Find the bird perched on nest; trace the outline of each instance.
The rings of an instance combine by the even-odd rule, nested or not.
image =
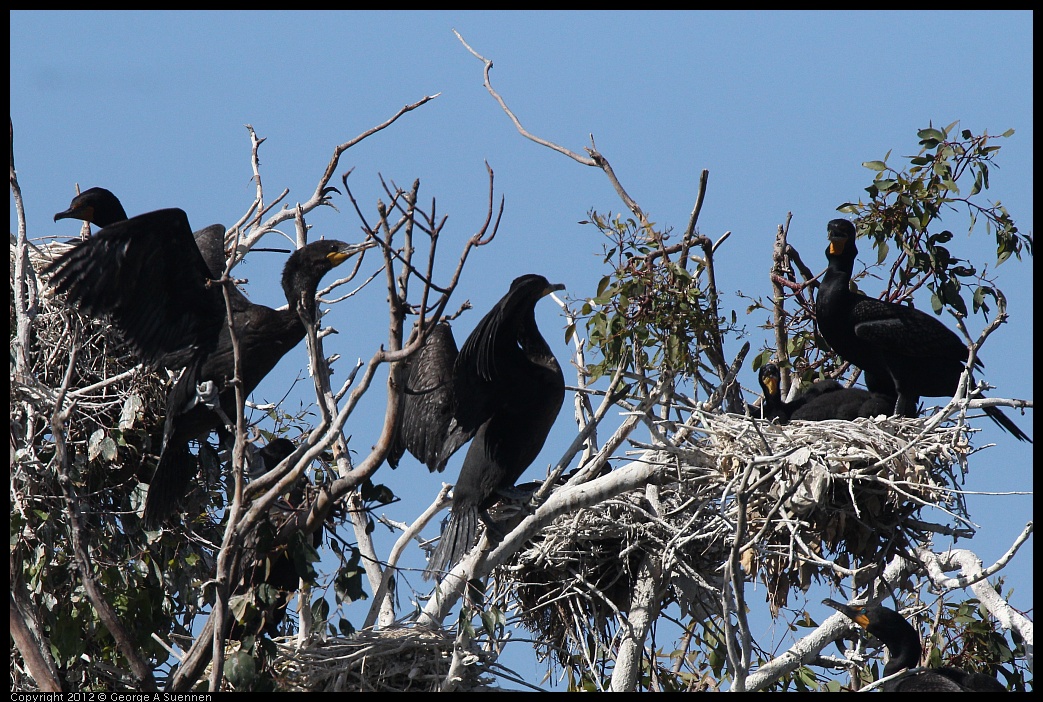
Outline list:
[[[233,351],[222,287],[210,284],[211,272],[196,244],[185,211],[172,207],[140,215],[105,226],[89,239],[78,241],[43,270],[58,294],[64,294],[69,304],[85,315],[109,318],[139,359],[154,366],[185,369],[168,396],[160,458],[145,501],[144,518],[147,527],[161,526],[185,494],[197,467],[188,447],[190,441],[204,438],[213,430],[227,434],[221,414],[197,395],[197,384],[212,382],[225,414],[234,414],[235,400]],[[316,290],[324,274],[373,244],[350,245],[341,241],[325,240],[310,243],[291,254],[283,270],[282,286],[290,307],[278,311],[246,301],[232,305],[232,320],[239,336],[243,394],[250,394],[285,354],[305,337],[306,326],[317,321]]]
[[[903,617],[895,611],[877,604],[871,605],[845,605],[830,599],[825,599],[821,602],[839,611],[884,643],[888,650],[889,659],[883,670],[883,677],[887,677],[900,671],[918,666],[923,653],[920,637],[915,628]],[[994,677],[949,666],[922,670],[896,680],[883,683],[883,692],[906,691],[940,691],[953,692],[976,691],[1007,692],[1006,688]]]
[[[762,410],[766,419],[778,419],[782,424],[792,420],[814,421],[835,420],[852,420],[859,417],[890,416],[895,404],[895,398],[857,388],[847,388],[834,380],[819,380],[788,403],[782,400],[780,391],[781,375],[777,365],[769,362],[760,369],[758,377],[763,393]]]
[[[874,299],[850,289],[852,271],[857,252],[855,226],[846,219],[834,219],[828,223],[827,269],[822,279],[815,305],[816,318],[820,335],[838,356],[862,369],[868,390],[896,397],[894,414],[915,418],[920,397],[952,396],[957,392],[960,379],[969,357],[969,349],[956,334],[935,318],[910,306]],[[984,412],[1001,427],[1020,440],[1031,441],[1027,435],[997,407],[986,407]],[[975,367],[983,366],[982,360],[975,358]]]
[[[444,323],[435,326],[410,366],[401,422],[388,459],[394,468],[407,449],[433,472],[443,470],[449,457],[467,441],[471,442],[454,489],[451,514],[423,577],[428,579],[451,568],[475,543],[479,518],[495,532],[487,511],[501,496],[509,495],[515,483],[540,452],[564,400],[563,372],[536,324],[534,307],[542,297],[565,286],[550,283],[543,276],[531,274],[516,278],[502,299],[482,318],[458,352],[450,327]]]

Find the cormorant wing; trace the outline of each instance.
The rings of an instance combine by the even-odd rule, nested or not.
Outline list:
[[[195,243],[186,213],[176,207],[143,214],[105,227],[90,238],[80,242],[49,265],[45,272],[58,292],[66,294],[70,303],[90,316],[108,316],[137,355],[145,361],[157,362],[165,355],[189,347],[213,342],[225,317],[221,291],[216,287],[208,287],[209,270]]]
[[[193,233],[193,238],[200,253],[208,269],[211,278],[215,279],[220,278],[226,265],[226,261],[224,245],[224,236],[227,228],[220,224],[213,224]]]
[[[455,379],[455,366],[459,352],[450,325],[443,322],[432,327],[423,345],[409,363],[409,371],[399,426],[396,432],[388,459],[390,465],[395,468],[406,450],[427,466],[431,472],[441,472],[452,454],[474,434],[462,431],[453,421],[456,406]]]
[[[967,347],[954,332],[932,316],[914,308],[899,304],[886,302],[867,297],[856,304],[853,311],[854,333],[858,339],[888,354],[898,356],[932,357],[965,361],[968,355]],[[981,365],[980,358],[975,365]]]

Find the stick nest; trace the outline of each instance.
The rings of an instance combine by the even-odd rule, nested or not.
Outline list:
[[[36,305],[25,340],[19,345],[27,360],[27,373],[13,373],[10,400],[11,428],[25,452],[19,464],[30,470],[46,465],[55,451],[49,423],[70,364],[70,349],[76,348],[76,361],[71,370],[65,406],[73,399],[76,403],[64,430],[69,453],[107,468],[85,472],[85,493],[91,496],[93,509],[117,512],[131,509],[129,495],[137,488],[139,472],[152,472],[142,465],[146,456],[157,451],[169,377],[141,366],[110,324],[79,315],[55,297],[38,272],[70,246],[56,243],[42,248],[29,247],[30,263],[37,274],[28,276]],[[21,487],[48,486],[35,496],[44,502],[62,493],[49,477],[40,473]],[[14,258],[16,251],[12,241],[11,254],[12,301],[14,297]],[[16,332],[13,306],[11,310],[12,332]]]
[[[743,416],[693,412],[685,424],[659,423],[655,443],[638,447],[639,460],[660,464],[659,480],[644,488],[555,520],[508,565],[496,586],[496,597],[503,607],[515,602],[525,624],[564,667],[578,651],[591,664],[598,649],[615,650],[611,640],[631,608],[630,598],[643,562],[659,565],[667,592],[664,605],[676,601],[684,613],[718,613],[724,566],[730,561],[742,578],[763,582],[773,615],[786,605],[792,588],[807,589],[814,580],[839,583],[853,571],[868,579],[894,555],[930,539],[934,532],[953,533],[953,527],[924,521],[924,511],[942,515],[941,522],[961,522],[970,534],[964,503],[957,490],[969,450],[966,425],[925,428],[927,419],[881,418],[854,421],[796,422],[783,426]]]
[[[281,691],[318,692],[438,692],[450,668],[454,644],[454,633],[444,630],[436,631],[419,628],[391,628],[377,631],[369,630],[359,632],[352,637],[332,639],[300,649],[293,647],[293,639],[276,640],[280,652],[273,665]],[[485,688],[492,678],[489,666],[495,657],[480,650],[473,650],[463,669],[464,679],[459,681],[459,689],[473,691]]]

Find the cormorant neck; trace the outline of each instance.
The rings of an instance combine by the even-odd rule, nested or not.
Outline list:
[[[546,341],[542,336],[536,323],[534,308],[526,311],[521,324],[521,332],[518,339],[520,345],[526,357],[535,363],[547,366],[558,364]]]
[[[312,275],[308,275],[302,270],[288,270],[284,271],[283,282],[283,287],[290,311],[300,315],[304,315],[306,319],[313,322],[316,317],[316,292],[320,279]]]
[[[885,676],[892,674],[906,668],[912,668],[919,665],[922,649],[919,635],[914,627],[899,615],[888,625],[892,628],[882,635],[879,631],[870,631],[876,636],[881,639],[888,649],[889,659],[884,669]]]

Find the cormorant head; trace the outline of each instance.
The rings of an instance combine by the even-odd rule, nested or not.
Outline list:
[[[855,242],[856,233],[854,225],[850,221],[843,219],[833,219],[827,225],[829,244],[826,251],[827,257],[842,256],[846,254],[853,259],[856,253]]]
[[[778,397],[780,392],[781,376],[779,367],[773,363],[768,363],[761,367],[759,374],[759,381],[764,393],[765,398],[774,397]]]
[[[517,277],[513,280],[508,293],[512,293],[517,290],[524,289],[532,292],[538,300],[554,291],[565,290],[564,284],[551,284],[544,276],[536,274],[528,274]]]
[[[127,216],[122,205],[116,196],[109,190],[95,186],[74,197],[68,209],[54,214],[54,221],[68,218],[80,220],[94,224],[99,227],[105,227],[116,222],[126,220]]]
[[[882,641],[891,648],[905,641],[917,641],[919,647],[919,635],[914,627],[905,618],[895,611],[880,605],[845,605],[827,598],[821,602],[839,611]]]
[[[293,252],[285,265],[282,280],[282,285],[291,309],[296,309],[298,304],[303,300],[306,311],[313,312],[315,292],[322,277],[328,272],[352,256],[376,245],[376,242],[368,240],[358,244],[350,244],[336,240],[320,240],[306,245]]]

